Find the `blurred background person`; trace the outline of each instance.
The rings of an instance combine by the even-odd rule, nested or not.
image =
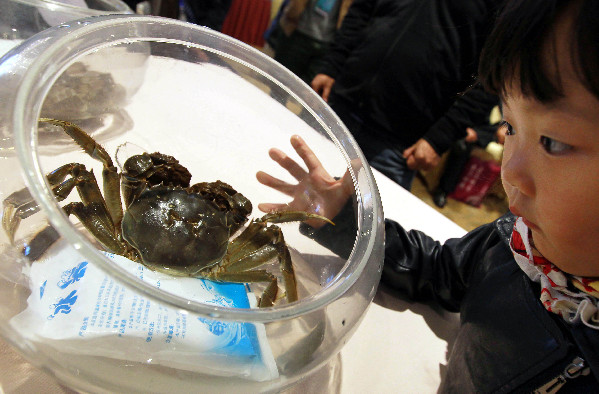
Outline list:
[[[198,25],[205,26],[217,31],[221,31],[222,29],[223,23],[232,4],[232,0],[184,0],[183,5],[183,10],[187,21]]]
[[[312,81],[321,65],[322,59],[328,52],[337,30],[341,25],[343,19],[353,0],[285,0],[281,6],[269,29],[265,34],[266,40],[274,51],[274,59],[289,69],[308,84]]]
[[[505,127],[501,127],[502,123],[493,123],[466,129],[466,137],[455,142],[451,148],[441,176],[438,185],[432,193],[432,197],[433,201],[437,207],[442,208],[446,206],[448,196],[456,189],[464,170],[470,159],[472,150],[477,147],[484,149],[492,142],[494,141],[502,145],[505,139]]]
[[[467,126],[485,123],[492,108],[498,104],[498,99],[476,86],[469,88],[475,80],[479,54],[494,19],[500,0],[354,0],[340,28],[311,85],[331,106],[355,137],[370,164],[409,191],[416,171],[430,169],[439,164],[441,155],[451,147],[454,142],[466,137]]]

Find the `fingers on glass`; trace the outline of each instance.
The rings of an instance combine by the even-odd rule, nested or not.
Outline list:
[[[295,179],[299,180],[303,179],[306,175],[306,171],[291,158],[279,149],[273,148],[269,151],[270,158],[275,161],[282,167],[290,173]]]
[[[322,167],[322,165],[317,157],[301,137],[297,135],[291,136],[291,143],[294,148],[298,154],[302,158],[308,169],[310,173]]]
[[[258,203],[258,208],[260,211],[268,213],[283,210],[288,206],[287,204],[267,203],[260,203],[259,205]]]
[[[262,184],[272,188],[285,194],[290,196],[294,193],[296,185],[292,185],[280,179],[274,177],[260,170],[256,175],[257,180]]]

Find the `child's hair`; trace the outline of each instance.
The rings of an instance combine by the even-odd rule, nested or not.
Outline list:
[[[595,97],[599,98],[599,0],[508,0],[502,9],[482,52],[479,64],[479,80],[487,90],[503,98],[514,82],[524,96],[531,97],[543,103],[551,102],[563,96],[563,91],[559,76],[549,72],[544,60],[551,59],[557,66],[557,59],[555,49],[555,27],[557,18],[568,9],[573,16],[572,30],[568,39],[572,44],[571,58],[573,67],[579,80]],[[552,49],[549,57],[544,52],[548,47]]]

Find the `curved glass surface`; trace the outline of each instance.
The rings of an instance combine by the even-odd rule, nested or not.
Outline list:
[[[0,61],[0,96],[7,105],[0,112],[0,154],[5,164],[0,172],[4,231],[1,241],[2,263],[0,270],[4,289],[0,320],[5,337],[30,359],[51,369],[62,382],[81,390],[167,391],[175,383],[180,390],[242,390],[259,391],[280,390],[309,375],[337,354],[358,325],[376,291],[381,272],[383,241],[383,213],[373,176],[353,138],[329,107],[304,83],[266,55],[230,37],[193,25],[164,18],[120,15],[79,20],[47,29],[7,53]],[[258,202],[286,202],[290,198],[257,182],[255,174],[261,170],[292,183],[297,182],[268,157],[270,148],[280,148],[300,163],[288,141],[293,134],[303,137],[333,176],[350,171],[356,192],[341,221],[350,225],[325,247],[312,236],[309,226],[293,223],[279,224],[294,267],[299,300],[289,303],[281,295],[273,307],[257,308],[254,304],[264,290],[265,284],[236,285],[222,291],[208,282],[156,273],[137,264],[103,252],[105,248],[65,206],[76,207],[82,198],[74,191],[58,202],[46,175],[67,163],[78,163],[93,171],[100,184],[104,165],[86,154],[60,126],[37,122],[40,116],[75,123],[105,149],[119,173],[125,159],[142,152],[158,152],[174,157],[191,172],[191,183],[225,181],[252,202],[251,218],[261,218]],[[41,301],[51,293],[44,279],[64,285],[50,304],[53,313],[40,315]],[[259,267],[279,277],[279,295],[287,292],[276,258]],[[79,330],[56,335],[57,322],[70,320]],[[137,378],[129,382],[122,366],[126,364]],[[311,208],[318,213],[318,201],[309,200]],[[235,290],[240,292],[242,301],[233,301]],[[181,250],[173,249],[166,253],[176,255]]]

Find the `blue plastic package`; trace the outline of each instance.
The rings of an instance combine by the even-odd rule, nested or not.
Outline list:
[[[260,324],[220,321],[198,316],[159,304],[125,287],[72,251],[57,244],[45,260],[32,265],[26,273],[32,283],[31,288],[38,288],[40,292],[30,294],[26,309],[11,320],[11,324],[29,339],[59,348],[63,352],[107,357],[116,359],[162,365],[173,368],[222,376],[234,376],[259,381],[271,380],[278,377],[278,371],[267,340],[264,326]],[[166,291],[205,303],[236,308],[256,307],[256,299],[244,284],[220,283],[202,279],[174,277],[152,271],[119,255],[105,253],[109,257],[142,280]]]

